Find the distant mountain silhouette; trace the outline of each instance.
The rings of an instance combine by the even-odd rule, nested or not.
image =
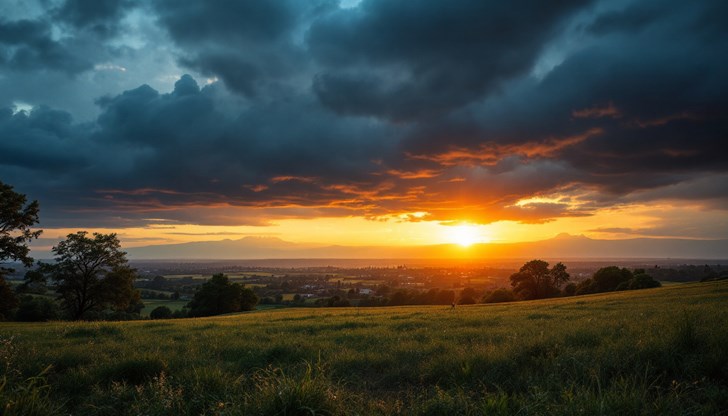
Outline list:
[[[467,248],[451,244],[400,247],[394,246],[353,246],[304,244],[290,242],[274,237],[245,237],[241,239],[161,245],[153,245],[126,249],[131,259],[220,259],[346,258],[351,259],[431,258],[537,258],[556,259],[579,258],[645,258],[728,259],[728,240],[706,240],[642,238],[615,240],[592,239],[581,235],[560,234],[551,239],[533,242],[503,244],[499,243],[476,244]]]

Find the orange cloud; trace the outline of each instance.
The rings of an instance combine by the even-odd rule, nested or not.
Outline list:
[[[579,110],[572,111],[572,116],[575,118],[602,118],[606,117],[613,118],[621,118],[622,114],[620,110],[614,106],[614,105],[611,101],[605,106],[596,106]]]
[[[699,120],[702,118],[698,115],[693,113],[687,112],[682,112],[680,113],[674,114],[663,117],[645,120],[639,120],[639,119],[634,122],[638,127],[643,128],[658,126],[661,126],[677,120]]]
[[[452,148],[446,152],[433,155],[419,155],[407,154],[410,159],[431,161],[447,167],[458,166],[494,166],[505,157],[511,155],[521,155],[529,158],[542,157],[555,157],[558,151],[582,142],[591,137],[604,133],[603,128],[592,128],[580,134],[561,138],[548,138],[539,142],[529,142],[521,144],[515,144],[499,145],[491,142],[481,146],[475,150],[459,147]]]

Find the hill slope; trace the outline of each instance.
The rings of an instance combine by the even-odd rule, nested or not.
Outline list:
[[[0,399],[28,394],[28,378],[52,364],[44,376],[50,387],[50,397],[36,399],[75,414],[221,414],[304,414],[308,408],[319,414],[636,414],[717,414],[728,405],[728,287],[725,282],[676,285],[657,289],[497,305],[476,305],[454,309],[432,306],[425,307],[288,309],[191,320],[101,323],[0,324],[8,382]]]

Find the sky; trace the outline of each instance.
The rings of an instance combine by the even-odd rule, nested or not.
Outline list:
[[[0,180],[40,203],[41,247],[77,230],[116,232],[125,246],[263,236],[298,242],[358,245],[421,245],[454,242],[510,242],[546,239],[563,232],[605,239],[640,237],[706,239],[728,238],[728,35],[728,2],[708,0],[526,0],[509,2],[478,0],[306,0],[188,1],[164,0],[5,0],[0,3]]]

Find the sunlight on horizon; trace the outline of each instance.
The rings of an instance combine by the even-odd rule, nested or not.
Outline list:
[[[32,250],[46,251],[68,234],[84,229],[90,232],[117,233],[124,248],[163,244],[173,244],[203,241],[233,240],[248,237],[278,238],[285,241],[298,244],[357,246],[423,246],[445,244],[456,244],[464,250],[478,243],[503,244],[546,240],[563,233],[586,236],[592,238],[610,239],[640,236],[639,234],[619,234],[623,231],[649,229],[660,225],[660,218],[673,211],[676,219],[698,215],[705,217],[705,223],[719,220],[717,213],[711,216],[699,207],[682,207],[678,210],[669,206],[654,205],[650,206],[635,205],[602,210],[589,216],[562,218],[547,222],[534,224],[506,220],[485,224],[460,221],[452,222],[393,219],[386,221],[373,220],[362,217],[322,217],[311,219],[287,219],[273,220],[265,226],[242,225],[238,226],[181,224],[158,218],[144,225],[126,228],[50,228],[41,226],[44,232],[39,241],[33,241]]]
[[[453,226],[448,232],[450,242],[460,245],[462,247],[466,248],[476,243],[480,243],[487,242],[479,231],[479,227],[468,224],[463,224],[461,225]]]

